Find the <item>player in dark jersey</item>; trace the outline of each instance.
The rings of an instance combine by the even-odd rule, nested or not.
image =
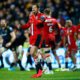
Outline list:
[[[10,46],[15,55],[14,58],[15,56],[15,63],[18,63],[21,71],[24,71],[25,70],[22,65],[21,63],[21,59],[20,54],[22,57],[22,46],[24,42],[26,39],[24,35],[24,31],[19,27],[18,29],[19,24],[16,25],[16,27],[15,25],[13,29],[16,36],[16,38],[14,42],[13,42],[11,46]],[[21,50],[18,50],[19,49]],[[14,65],[13,64],[13,66],[14,66]]]
[[[14,41],[16,37],[14,32],[13,31],[11,27],[7,26],[7,23],[5,19],[2,19],[0,22],[0,36],[1,36],[3,40],[3,44],[2,44],[5,48],[9,49],[12,44]],[[2,63],[3,63],[3,60],[1,59],[3,59],[1,54],[0,58]],[[5,66],[3,65],[2,65],[1,68]]]

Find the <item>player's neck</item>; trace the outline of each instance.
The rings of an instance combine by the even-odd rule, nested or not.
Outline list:
[[[39,13],[41,12],[39,11],[35,13],[35,16]]]

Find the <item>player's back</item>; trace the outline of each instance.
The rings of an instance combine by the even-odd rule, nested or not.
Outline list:
[[[54,18],[46,18],[44,27],[44,31],[45,29],[47,34],[54,32],[53,31],[53,29],[55,25],[57,22],[58,21]]]
[[[46,17],[44,24],[43,32],[43,36],[45,40],[50,37],[48,36],[51,35],[52,35],[53,37],[54,33],[53,29],[55,25],[57,22],[58,21],[54,18],[48,17]]]

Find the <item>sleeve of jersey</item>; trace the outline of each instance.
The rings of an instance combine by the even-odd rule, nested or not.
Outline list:
[[[21,28],[24,29],[24,30],[29,28],[30,26],[30,22],[26,23],[24,26],[23,24]]]
[[[13,28],[11,27],[9,27],[9,31],[10,33],[13,32]]]
[[[39,28],[44,27],[44,23],[46,18],[43,14],[38,21],[37,19],[37,27]]]
[[[40,20],[37,20],[37,28],[42,28],[44,26],[44,22]]]

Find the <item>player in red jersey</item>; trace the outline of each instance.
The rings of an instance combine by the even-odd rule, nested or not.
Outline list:
[[[71,20],[67,20],[66,23],[66,28],[65,30],[66,36],[65,35],[66,39],[67,44],[66,42],[67,49],[66,58],[66,68],[68,68],[68,57],[70,57],[71,58],[74,65],[73,70],[77,69],[76,68],[76,59],[75,55],[77,51],[76,40],[76,27],[73,25]]]
[[[44,24],[44,37],[46,41],[46,45],[50,47],[51,47],[53,53],[55,57],[58,62],[59,66],[60,69],[61,67],[60,63],[59,58],[56,53],[56,51],[60,46],[61,40],[60,31],[60,27],[61,27],[59,23],[58,23],[56,19],[51,17],[51,11],[48,7],[47,9],[45,9],[44,13],[46,16],[46,18]]]
[[[80,23],[77,27],[77,36],[80,35]]]
[[[80,53],[80,23],[77,27],[77,37],[76,44],[78,48],[78,52]]]
[[[44,16],[42,15],[44,14],[40,13],[38,5],[33,5],[32,7],[32,11],[30,15],[28,23],[27,23],[21,27],[24,29],[29,28],[30,28],[30,43],[31,47],[30,48],[30,52],[29,53],[35,58],[33,59],[37,58],[36,54],[34,54],[38,52],[37,51],[40,45],[41,45],[42,39],[42,31],[43,33],[42,29],[43,31],[43,26],[42,21],[40,24],[39,21],[41,21],[41,16]],[[37,74],[36,74],[31,77],[36,78],[42,76],[42,68],[40,62],[36,64],[36,66]]]

